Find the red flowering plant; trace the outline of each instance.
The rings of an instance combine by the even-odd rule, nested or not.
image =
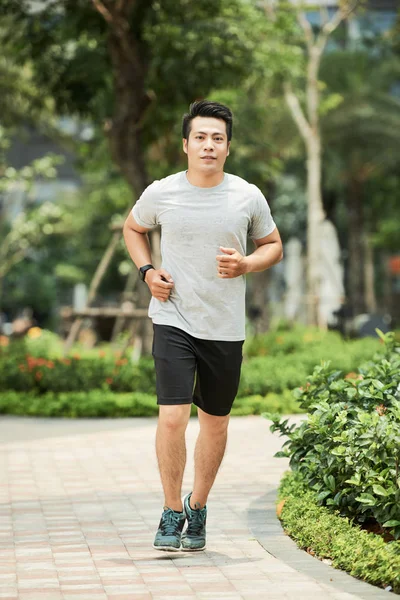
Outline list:
[[[73,351],[71,355],[66,357],[48,357],[29,353],[25,344],[23,340],[9,344],[6,348],[0,347],[0,390],[32,391],[36,393],[82,391],[105,388],[113,391],[124,392],[140,391],[155,394],[155,377],[152,358],[142,358],[139,364],[132,364],[128,357],[118,352],[99,350],[83,354]]]

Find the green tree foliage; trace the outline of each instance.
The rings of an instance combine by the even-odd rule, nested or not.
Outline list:
[[[33,60],[35,81],[52,96],[58,112],[88,116],[98,125],[104,125],[109,134],[114,159],[138,194],[141,190],[137,178],[125,163],[140,160],[125,139],[126,156],[121,152],[124,134],[135,110],[135,126],[141,142],[141,150],[173,128],[179,140],[180,134],[177,121],[191,100],[208,95],[212,90],[230,88],[237,89],[250,73],[270,73],[289,69],[300,53],[292,48],[286,51],[281,38],[293,24],[287,15],[280,15],[281,29],[272,37],[272,26],[250,2],[219,0],[196,3],[186,1],[158,0],[117,3],[122,7],[119,14],[113,2],[56,0],[39,13],[31,13],[27,2],[7,0],[1,9],[14,18],[10,36],[21,64]],[[119,60],[129,43],[132,50],[127,66]],[[131,106],[121,108],[128,97],[123,90],[130,87]],[[141,184],[148,177],[143,172]]]

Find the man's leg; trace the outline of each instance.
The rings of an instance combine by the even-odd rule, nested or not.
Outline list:
[[[195,452],[195,475],[193,491],[190,500],[190,504],[191,508],[200,508],[204,507],[223,458],[225,451],[227,439],[227,431],[229,420],[229,415],[225,416],[217,416],[211,415],[198,408],[198,417],[200,425],[200,432],[196,443]]]
[[[195,454],[195,478],[193,492],[184,498],[184,508],[188,523],[186,531],[182,534],[181,539],[182,551],[200,551],[206,548],[206,529],[207,509],[206,504],[209,492],[213,484],[223,457],[226,445],[229,416],[213,416],[198,408],[198,414],[200,425],[200,432],[196,443]]]
[[[159,408],[159,417],[156,436],[156,450],[161,479],[164,492],[164,508],[154,542],[153,547],[159,550],[178,551],[181,545],[181,536],[186,518],[181,499],[181,490],[186,458],[185,434],[190,414],[196,365],[196,358],[191,340],[188,334],[178,328],[154,324],[153,356],[155,361],[157,401]]]
[[[185,434],[190,415],[191,404],[183,404],[181,405],[160,405],[159,410],[159,416],[156,437],[156,450],[161,479],[165,498],[164,505],[178,512],[183,511],[181,496],[182,481],[186,462],[186,451]]]

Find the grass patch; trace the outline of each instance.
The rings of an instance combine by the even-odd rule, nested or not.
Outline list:
[[[395,593],[400,594],[400,540],[385,542],[382,537],[373,533],[369,533],[347,517],[341,517],[338,511],[333,511],[319,504],[314,493],[304,484],[298,473],[287,472],[280,483],[278,502],[284,501],[279,517],[286,533],[295,540],[299,547],[313,553],[320,559],[327,558],[332,560],[332,566],[345,571],[355,577],[382,588],[390,586]]]

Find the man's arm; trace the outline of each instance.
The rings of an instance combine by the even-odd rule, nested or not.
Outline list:
[[[147,233],[151,230],[141,226],[136,222],[131,212],[124,223],[123,232],[124,238],[127,249],[133,261],[138,269],[152,262],[150,245]],[[146,272],[145,281],[147,283],[152,295],[160,301],[164,301],[168,300],[173,284],[173,280],[170,274],[164,269],[152,269]]]
[[[251,254],[247,256],[242,256],[236,249],[219,247],[224,254],[216,256],[217,260],[218,277],[223,278],[233,278],[251,272],[260,272],[267,269],[281,261],[283,257],[283,251],[282,244],[279,232],[276,227],[273,232],[264,238],[253,240],[257,249]]]
[[[244,272],[260,272],[267,269],[281,261],[283,257],[283,248],[281,238],[278,230],[276,227],[273,232],[264,238],[253,240],[256,247],[256,250],[251,254],[245,257],[244,258],[247,270]]]

